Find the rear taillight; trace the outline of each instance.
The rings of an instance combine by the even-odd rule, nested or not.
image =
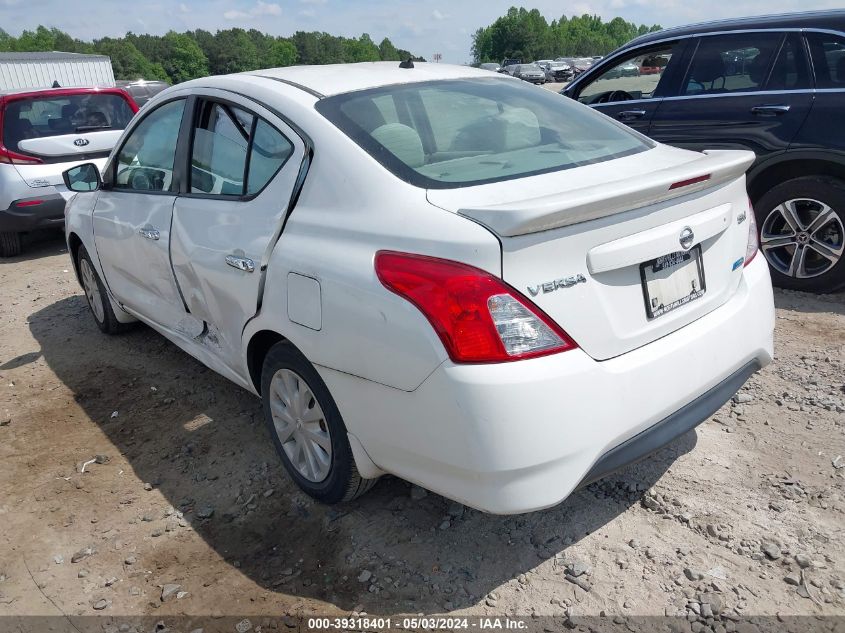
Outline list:
[[[41,164],[43,161],[37,158],[13,152],[0,145],[0,163],[11,164],[29,165],[34,164]]]
[[[573,349],[578,347],[561,328],[537,307],[501,280],[480,269],[458,262],[414,254],[380,251],[375,257],[375,268],[378,278],[385,287],[416,306],[429,321],[439,336],[451,359],[460,363],[495,363],[535,357]]]
[[[749,199],[748,205],[749,209],[748,211],[749,221],[747,247],[744,264],[745,267],[754,259],[759,249],[759,239],[756,222],[754,210],[750,200]]]

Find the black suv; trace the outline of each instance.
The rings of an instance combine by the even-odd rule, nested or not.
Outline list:
[[[775,285],[824,293],[845,287],[843,244],[845,240],[845,11],[827,11],[720,21],[670,29],[637,38],[601,60],[561,92],[619,120],[658,141],[688,149],[739,148],[754,150],[758,158],[748,173],[748,189],[756,214],[763,252],[770,265]],[[638,74],[620,72],[634,64],[640,69]]]

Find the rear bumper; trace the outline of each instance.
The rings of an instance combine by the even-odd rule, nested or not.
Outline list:
[[[480,510],[503,514],[531,511],[558,504],[580,485],[645,456],[705,420],[735,393],[752,371],[769,364],[773,353],[774,306],[768,270],[764,258],[758,256],[745,270],[737,292],[727,303],[671,334],[621,356],[598,362],[579,349],[531,360],[493,365],[458,365],[445,361],[413,392],[404,392],[328,369],[320,369],[349,428],[377,467]]]
[[[6,210],[0,210],[0,232],[26,232],[38,229],[54,228],[61,229],[64,225],[64,219],[65,201],[64,197],[57,193],[38,196],[32,196],[13,201]]]

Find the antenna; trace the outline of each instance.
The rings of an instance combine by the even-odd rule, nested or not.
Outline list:
[[[52,85],[52,88],[59,88],[61,87],[58,81],[56,80],[55,79]]]
[[[412,58],[409,57],[406,61],[401,62],[399,65],[400,68],[405,69],[412,69],[415,67]]]

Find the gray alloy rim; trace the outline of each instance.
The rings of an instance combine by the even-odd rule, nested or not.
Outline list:
[[[770,265],[776,270],[787,276],[802,279],[817,277],[829,271],[842,258],[845,228],[839,215],[827,204],[810,198],[796,198],[784,202],[769,212],[762,224],[760,238],[761,249]]]
[[[104,323],[104,306],[95,275],[87,259],[82,259],[80,266],[83,288],[85,294],[92,312],[99,323]]]
[[[280,369],[274,375],[270,384],[270,409],[277,437],[289,460],[298,473],[310,482],[319,483],[325,480],[329,473],[332,459],[332,448],[329,428],[322,408],[305,380],[295,372],[289,369]]]

